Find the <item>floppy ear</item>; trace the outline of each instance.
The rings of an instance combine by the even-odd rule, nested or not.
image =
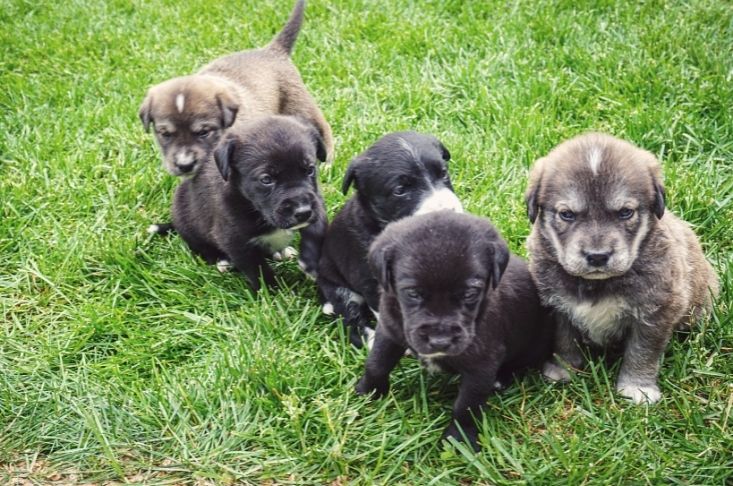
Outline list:
[[[231,160],[234,151],[235,141],[230,137],[226,137],[218,144],[214,151],[214,158],[218,169],[224,180],[227,182],[230,174]]]
[[[319,131],[313,128],[312,135],[314,142],[316,146],[316,155],[318,160],[324,163],[327,157],[327,154],[324,141]]]
[[[508,265],[510,254],[508,247],[504,241],[500,239],[498,239],[489,244],[490,280],[492,289],[496,289]]]
[[[543,167],[545,159],[543,158],[537,160],[530,172],[528,187],[525,193],[525,201],[527,209],[528,218],[533,225],[539,213],[539,204],[537,200],[539,190],[543,171]]]
[[[394,278],[392,268],[394,249],[393,243],[389,237],[380,237],[371,246],[368,256],[368,263],[373,276],[376,278],[380,285],[385,291],[391,291],[394,287]]]
[[[441,156],[444,161],[448,161],[451,159],[451,155],[447,148],[444,146],[442,142],[438,141],[438,147],[441,152]]]
[[[353,182],[356,186],[357,167],[361,161],[360,157],[355,157],[350,163],[347,169],[342,185],[342,193],[345,195],[348,191]]]
[[[151,94],[148,92],[139,110],[139,117],[143,125],[145,131],[149,132],[150,125],[151,121],[151,112],[153,99]]]
[[[226,92],[221,92],[215,96],[221,113],[222,128],[228,128],[234,123],[240,105]]]
[[[655,195],[653,207],[654,213],[658,219],[661,219],[664,213],[665,209],[665,191],[663,186],[657,181],[654,182]]]

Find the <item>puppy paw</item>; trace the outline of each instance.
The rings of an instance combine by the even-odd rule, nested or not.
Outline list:
[[[223,260],[218,260],[216,263],[216,267],[219,272],[224,273],[230,271],[233,266],[228,260],[227,260],[221,259]]]
[[[563,367],[551,361],[549,361],[544,364],[542,374],[549,380],[553,382],[565,382],[570,381],[571,375],[569,371]]]
[[[146,232],[149,234],[155,234],[159,233],[160,229],[160,226],[157,224],[152,224],[147,227]]]
[[[632,400],[634,404],[653,404],[659,401],[662,395],[661,392],[656,384],[643,385],[633,384],[623,384],[619,383],[617,386],[617,390],[620,395]]]
[[[326,302],[322,307],[322,313],[325,315],[330,316],[335,314],[335,310],[333,304],[329,302]]]
[[[374,383],[369,380],[364,375],[359,381],[355,387],[355,392],[359,395],[370,395],[372,399],[378,399],[384,397],[389,391],[389,382],[381,383]]]
[[[480,451],[480,446],[478,442],[478,429],[474,426],[467,426],[463,428],[463,434],[454,421],[452,424],[447,427],[443,433],[441,440],[454,441],[460,443],[466,442],[476,452]]]
[[[301,270],[306,276],[315,281],[317,277],[317,272],[315,268],[311,267],[308,266],[303,260],[299,260],[298,265]]]

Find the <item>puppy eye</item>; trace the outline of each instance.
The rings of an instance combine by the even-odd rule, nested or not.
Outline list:
[[[314,175],[315,173],[315,166],[311,165],[306,168],[306,175],[309,176],[309,177]]]
[[[619,219],[623,220],[627,220],[631,218],[634,214],[634,210],[630,208],[621,208],[623,209],[619,210],[618,215]]]
[[[404,292],[405,294],[409,299],[418,301],[422,299],[422,296],[419,290],[412,288],[408,289],[407,288]]]
[[[270,185],[274,183],[273,179],[270,175],[266,174],[264,175],[263,175],[259,178],[259,182],[264,185]]]
[[[167,140],[171,138],[173,134],[170,132],[165,131],[161,131],[157,133],[160,137]]]
[[[395,187],[395,189],[393,190],[393,194],[397,196],[402,196],[406,194],[406,187],[403,185],[402,185]]]
[[[575,213],[573,211],[569,210],[563,210],[558,213],[561,219],[567,222],[570,222],[575,221],[576,217]]]
[[[195,136],[201,139],[207,138],[212,132],[213,134],[213,130],[205,129],[203,129],[193,133]]]

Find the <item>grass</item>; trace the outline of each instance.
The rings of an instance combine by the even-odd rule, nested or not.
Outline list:
[[[290,1],[95,1],[39,2],[0,0],[0,311],[0,477],[1,481],[302,484],[730,484],[733,467],[733,322],[730,318],[733,238],[733,12],[729,3],[711,0],[628,2],[543,1],[527,2],[311,0],[293,58],[332,126],[337,140],[337,163],[320,177],[330,215],[344,203],[339,188],[347,162],[385,132],[410,128],[438,135],[454,155],[451,169],[457,193],[471,212],[492,218],[516,253],[523,254],[529,227],[522,200],[528,166],[562,140],[590,129],[610,132],[651,150],[664,161],[669,209],[693,223],[724,285],[715,313],[684,340],[672,341],[659,380],[665,399],[654,407],[634,407],[613,393],[616,370],[597,363],[567,386],[551,386],[532,374],[491,399],[481,432],[486,448],[479,454],[437,443],[456,391],[454,378],[427,375],[406,358],[394,374],[392,395],[372,404],[352,393],[366,354],[350,347],[337,323],[320,314],[314,287],[291,262],[276,265],[285,289],[253,296],[240,276],[224,275],[190,255],[180,238],[150,238],[143,232],[148,223],[166,218],[176,181],[163,173],[151,136],[143,132],[136,113],[147,87],[170,77],[190,73],[214,57],[268,42],[289,15]]]

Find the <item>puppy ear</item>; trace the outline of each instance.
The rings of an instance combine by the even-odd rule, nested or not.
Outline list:
[[[225,92],[221,92],[215,96],[221,113],[222,128],[229,128],[234,122],[239,109],[239,105],[232,96]]]
[[[218,144],[214,151],[214,158],[218,169],[224,180],[228,181],[230,173],[231,162],[231,158],[234,152],[235,142],[231,137],[226,137]]]
[[[525,201],[527,209],[528,218],[533,225],[539,213],[539,204],[537,199],[543,172],[543,168],[545,159],[541,158],[536,161],[530,172],[528,187],[525,193]]]
[[[646,159],[647,164],[652,184],[653,196],[651,203],[651,208],[657,219],[661,219],[665,210],[665,192],[663,184],[662,170],[660,162],[654,154],[645,150],[640,150],[640,156]]]
[[[368,263],[373,276],[376,278],[380,285],[385,291],[391,291],[394,287],[394,278],[392,268],[392,264],[394,256],[394,245],[390,238],[384,236],[376,240],[371,246],[368,255]]]
[[[352,159],[347,169],[342,185],[342,192],[345,196],[347,194],[350,186],[354,183],[358,191],[358,186],[356,185],[357,167],[359,165],[360,159],[359,157]]]
[[[438,141],[438,145],[441,152],[441,156],[444,161],[448,161],[451,159],[451,155],[447,148],[444,146],[442,142]]]
[[[496,289],[508,265],[510,254],[508,247],[504,241],[499,239],[489,244],[490,280],[492,289]]]
[[[150,132],[149,131],[151,120],[151,116],[152,104],[153,100],[152,95],[148,92],[139,110],[138,114],[141,121],[146,132]]]
[[[314,142],[316,146],[316,153],[317,159],[321,162],[326,162],[327,154],[324,141],[319,131],[314,128],[313,127],[313,131],[312,135]]]
[[[654,184],[655,195],[653,207],[654,213],[658,219],[661,219],[664,213],[665,209],[665,191],[663,186],[657,181],[655,181]]]

